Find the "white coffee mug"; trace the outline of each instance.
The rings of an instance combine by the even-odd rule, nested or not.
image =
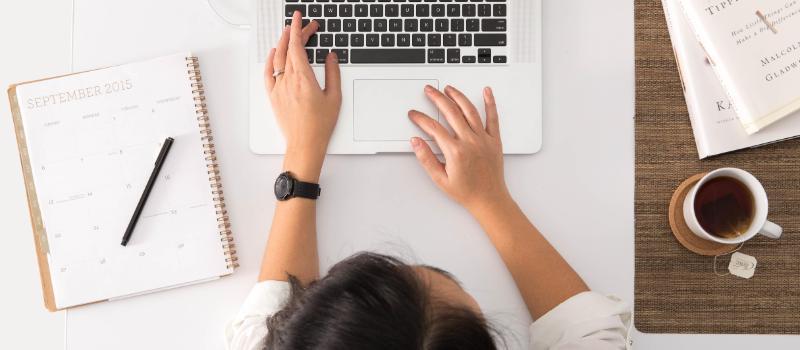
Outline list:
[[[782,235],[782,228],[779,226],[767,220],[768,210],[768,199],[762,184],[749,172],[735,168],[721,168],[708,173],[689,191],[684,201],[683,210],[685,221],[692,232],[700,238],[719,243],[726,244],[738,244],[746,241],[760,234],[770,238],[777,239]],[[729,177],[738,180],[745,185],[753,196],[754,202],[754,217],[748,229],[742,234],[733,238],[725,238],[716,236],[706,231],[700,224],[695,214],[695,200],[698,190],[709,181],[720,177]]]

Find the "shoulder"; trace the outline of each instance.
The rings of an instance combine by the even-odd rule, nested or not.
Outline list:
[[[225,331],[226,344],[228,350],[240,350],[261,349],[267,333],[266,320],[281,309],[290,295],[290,286],[288,282],[278,281],[264,281],[256,284],[249,293],[237,314],[227,325]]]
[[[630,324],[631,314],[629,305],[616,297],[608,296],[593,292],[585,292],[576,295],[561,304],[534,322],[530,327],[531,337],[531,349],[556,349],[560,348],[581,349],[626,349],[627,335]]]

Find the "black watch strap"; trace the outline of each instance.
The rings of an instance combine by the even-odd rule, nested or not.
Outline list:
[[[321,188],[318,184],[310,183],[303,182],[295,180],[292,196],[297,197],[311,199],[316,199],[320,196],[321,192]]]

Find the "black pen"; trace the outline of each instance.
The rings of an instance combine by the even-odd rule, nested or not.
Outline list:
[[[164,142],[159,154],[156,160],[154,168],[150,176],[129,223],[122,239],[121,245],[126,246],[131,237],[142,211],[145,204],[151,192],[157,178],[162,168],[171,147],[175,139],[168,137]]]

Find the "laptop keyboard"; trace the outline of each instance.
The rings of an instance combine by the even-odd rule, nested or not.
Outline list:
[[[341,64],[472,64],[479,65],[508,63],[508,0],[284,0],[285,24],[290,24],[292,14],[296,11],[303,13],[305,26],[311,20],[317,21],[320,26],[318,33],[311,37],[306,46],[309,63],[322,65],[330,51],[335,51]]]

